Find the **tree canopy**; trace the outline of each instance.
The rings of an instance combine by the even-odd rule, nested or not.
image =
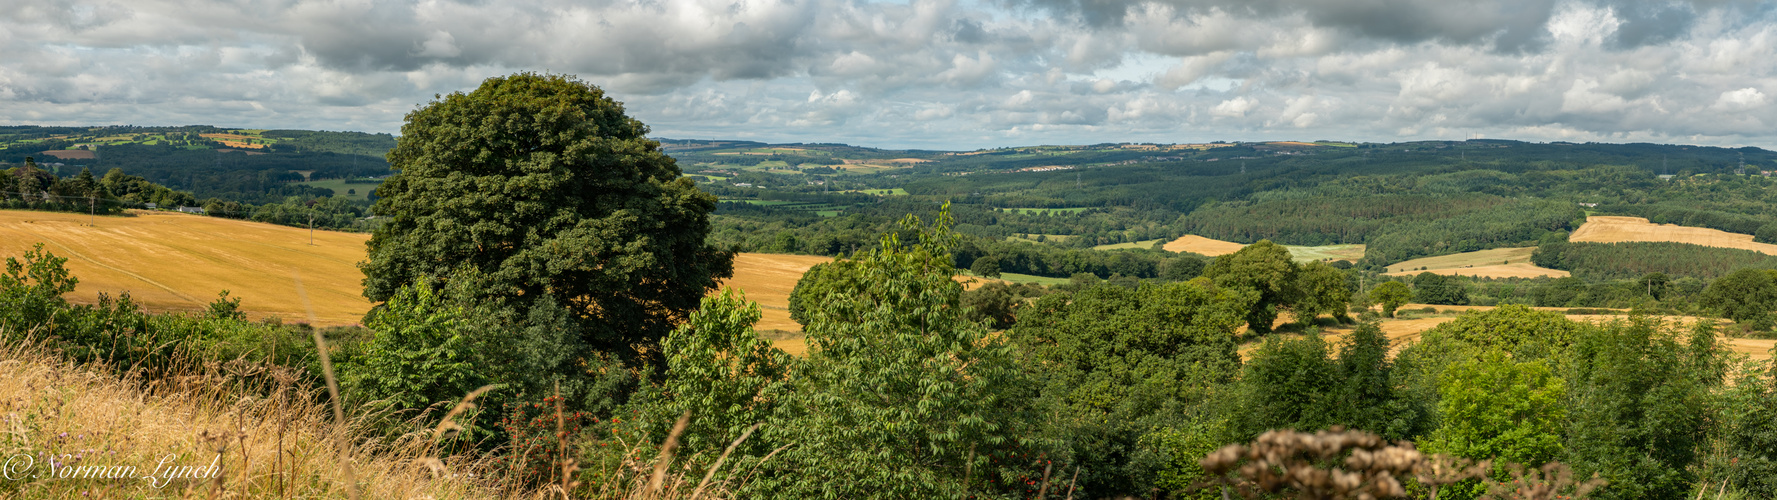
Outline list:
[[[369,240],[369,259],[360,265],[365,274],[365,297],[381,302],[425,276],[445,276],[471,267],[482,280],[476,287],[486,300],[519,307],[548,295],[577,315],[588,343],[599,350],[629,352],[657,342],[699,304],[700,299],[720,279],[732,275],[732,254],[705,243],[716,198],[699,190],[646,134],[649,128],[625,114],[622,106],[593,85],[566,76],[524,73],[489,79],[471,93],[452,93],[408,114],[396,147],[387,156],[396,173],[377,189],[375,211],[390,218]]]

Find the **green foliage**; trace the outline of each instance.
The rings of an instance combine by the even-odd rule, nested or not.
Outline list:
[[[766,422],[774,413],[789,372],[798,361],[759,337],[752,328],[760,316],[758,306],[727,289],[722,295],[705,298],[702,307],[662,342],[668,368],[653,401],[642,404],[649,414],[645,421],[655,426],[651,435],[664,436],[674,419],[688,411],[693,417],[680,440],[683,454],[718,454],[755,424]],[[751,441],[741,452],[756,455],[770,452],[758,441]]]
[[[996,278],[1000,277],[1000,267],[998,259],[992,256],[986,256],[976,259],[970,266],[970,271],[977,276],[992,278]]]
[[[1030,307],[1009,336],[1030,359],[1025,364],[1045,387],[1040,405],[1052,412],[1046,433],[1067,444],[1074,465],[1084,470],[1079,479],[1082,491],[1095,497],[1142,494],[1160,479],[1157,474],[1176,469],[1178,447],[1208,438],[1191,430],[1203,423],[1182,421],[1181,414],[1206,403],[1214,387],[1231,381],[1241,363],[1233,336],[1257,294],[1251,290],[1215,287],[1203,279],[1186,283],[1146,284],[1134,289],[1110,285],[1093,286],[1077,293],[1059,293],[1043,297]],[[1149,435],[1163,428],[1162,435]],[[1170,444],[1156,445],[1156,439]]]
[[[507,303],[521,311],[546,296],[578,316],[585,343],[602,352],[618,353],[627,358],[659,352],[653,346],[693,309],[707,290],[732,273],[732,256],[705,243],[715,198],[698,190],[647,135],[647,128],[596,87],[567,77],[526,73],[489,79],[471,93],[452,93],[409,114],[389,161],[397,172],[377,189],[376,211],[391,218],[371,236],[368,261],[362,264],[368,298],[387,301],[403,286],[469,269],[476,270],[478,302]]]
[[[1247,313],[1246,318],[1249,330],[1260,333],[1268,333],[1280,307],[1296,302],[1301,293],[1297,281],[1299,271],[1287,249],[1282,246],[1262,240],[1233,253],[1218,257],[1205,271],[1203,276],[1212,279],[1218,286],[1249,289],[1259,292],[1259,298]]]
[[[1347,274],[1323,262],[1315,261],[1302,266],[1298,277],[1299,299],[1293,306],[1299,322],[1311,323],[1314,318],[1322,314],[1329,314],[1341,322],[1351,322],[1347,312],[1353,293],[1348,285]]]
[[[1770,364],[1771,371],[1760,370],[1758,366],[1750,364],[1741,371],[1740,379],[1719,394],[1720,424],[1715,431],[1715,441],[1719,448],[1712,458],[1710,466],[1715,476],[1720,476],[1731,482],[1735,490],[1756,498],[1777,498],[1777,385],[1770,376],[1777,371],[1777,364]]]
[[[1424,451],[1477,460],[1493,460],[1537,467],[1560,458],[1562,451],[1562,437],[1564,384],[1543,361],[1515,362],[1494,350],[1481,358],[1460,361],[1443,372],[1439,385],[1442,424],[1423,444]],[[1449,498],[1474,498],[1485,491],[1484,485],[1477,482],[1465,482],[1450,486]],[[1505,480],[1503,468],[1495,472],[1494,480]]]
[[[11,256],[6,258],[6,273],[0,276],[0,327],[16,331],[26,331],[48,323],[54,312],[67,305],[63,295],[74,290],[79,280],[68,272],[64,266],[68,259],[44,253],[43,244],[39,243],[24,255],[23,262]]]
[[[1390,342],[1376,323],[1366,323],[1358,326],[1340,347],[1336,362],[1338,386],[1333,395],[1335,399],[1325,409],[1334,424],[1369,431],[1390,439],[1409,439],[1423,431],[1426,424],[1424,416],[1426,412],[1398,393],[1394,375],[1396,368],[1389,358]]]
[[[1336,423],[1331,409],[1337,404],[1342,380],[1336,363],[1329,358],[1328,346],[1317,334],[1300,339],[1289,340],[1268,336],[1262,345],[1250,355],[1239,384],[1240,413],[1235,416],[1236,441],[1248,440],[1267,430],[1280,429],[1313,430],[1326,428]]]
[[[427,281],[423,280],[400,290],[384,304],[366,316],[366,326],[376,332],[360,354],[341,364],[342,382],[345,393],[360,401],[373,401],[380,405],[398,409],[424,408],[433,404],[453,402],[490,381],[483,364],[478,366],[475,345],[461,324],[466,311],[460,306],[452,303]]]
[[[1536,310],[1526,306],[1509,304],[1490,310],[1467,311],[1453,321],[1439,325],[1423,334],[1421,339],[1446,338],[1463,342],[1481,349],[1508,353],[1518,360],[1542,359],[1552,357],[1572,344],[1583,330],[1583,325],[1567,319],[1562,313]]]
[[[1162,261],[1160,268],[1160,279],[1171,281],[1186,281],[1201,275],[1206,266],[1204,260],[1191,256],[1184,256]]]
[[[968,318],[973,321],[985,321],[991,329],[1002,330],[1010,327],[1016,323],[1027,298],[1043,296],[1045,292],[1039,285],[1021,284],[1009,285],[1003,282],[990,282],[962,293],[962,305],[969,310]]]
[[[1427,272],[1423,272],[1414,277],[1412,286],[1414,298],[1419,303],[1443,305],[1467,305],[1469,301],[1466,285],[1460,279]]]
[[[1570,271],[1578,278],[1590,280],[1617,279],[1634,279],[1654,272],[1670,276],[1712,279],[1724,276],[1738,269],[1754,267],[1763,268],[1777,268],[1777,257],[1749,250],[1703,246],[1685,243],[1664,242],[1576,243],[1562,241],[1543,243],[1532,255],[1532,262],[1539,266]]]
[[[1384,316],[1393,318],[1396,309],[1410,301],[1412,292],[1406,284],[1395,281],[1386,281],[1370,291],[1368,300],[1382,306]]]
[[[1754,330],[1762,331],[1771,329],[1775,320],[1772,315],[1777,308],[1777,270],[1759,269],[1741,269],[1710,283],[1699,299],[1699,305]]]
[[[1565,424],[1565,461],[1583,477],[1597,472],[1610,483],[1596,497],[1608,499],[1687,499],[1696,477],[1709,414],[1708,391],[1716,380],[1698,370],[1720,354],[1710,349],[1692,349],[1693,344],[1713,338],[1714,332],[1706,328],[1697,331],[1689,342],[1682,341],[1677,334],[1647,319],[1640,318],[1582,330],[1572,349],[1572,360],[1565,371],[1568,393],[1563,403],[1569,416]]]
[[[961,303],[961,285],[955,282],[949,250],[957,238],[947,230],[952,222],[943,212],[933,227],[924,227],[911,217],[902,226],[919,240],[903,244],[896,232],[884,236],[881,246],[850,259],[855,264],[830,267],[848,278],[812,281],[803,304],[811,355],[790,380],[791,395],[780,404],[772,425],[761,428],[766,441],[795,444],[762,466],[761,476],[748,484],[751,496],[850,498],[859,497],[921,498],[997,492],[1026,494],[1023,481],[1040,472],[1047,445],[1033,436],[1030,386],[1009,346],[966,318]]]

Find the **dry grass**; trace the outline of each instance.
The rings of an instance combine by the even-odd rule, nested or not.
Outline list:
[[[1570,236],[1569,241],[1578,242],[1598,242],[1605,243],[1638,241],[1647,242],[1670,242],[1687,243],[1705,246],[1749,250],[1777,256],[1777,245],[1753,242],[1754,236],[1705,228],[1680,226],[1669,224],[1653,224],[1644,218],[1612,216],[1590,216],[1583,225]]]
[[[1163,245],[1163,249],[1174,252],[1190,252],[1210,256],[1217,256],[1234,253],[1244,247],[1243,244],[1207,238],[1194,235],[1186,235]]]
[[[759,303],[761,307],[761,319],[755,328],[761,330],[800,331],[800,325],[789,318],[788,299],[796,284],[807,270],[815,265],[831,261],[830,257],[795,255],[742,253],[735,256],[734,276],[722,283],[722,287],[729,287],[745,292],[746,298]]]
[[[0,497],[48,498],[117,497],[225,498],[229,497],[344,498],[348,491],[334,439],[354,443],[349,460],[364,498],[504,498],[523,493],[502,488],[489,459],[433,458],[430,438],[422,435],[385,445],[370,445],[359,427],[338,425],[314,393],[287,385],[271,397],[258,397],[237,389],[243,377],[269,367],[246,362],[192,368],[192,375],[154,380],[124,380],[92,367],[80,367],[27,345],[13,344],[0,349],[0,410],[5,412],[0,427],[0,453],[12,458],[30,454],[37,479],[0,483]],[[197,478],[165,479],[172,466],[212,466],[216,472],[196,471]],[[56,471],[76,477],[50,478],[50,459],[73,466]],[[104,467],[119,479],[94,478],[96,467]],[[162,477],[152,483],[143,477]]]
[[[1326,260],[1347,260],[1355,262],[1363,257],[1366,247],[1362,243],[1318,246],[1285,246],[1291,253],[1293,259],[1300,262]],[[1212,257],[1234,253],[1245,247],[1245,244],[1213,239],[1195,235],[1186,235],[1162,245],[1164,250],[1175,252],[1190,252]]]
[[[1387,266],[1387,274],[1392,276],[1415,275],[1421,272],[1430,272],[1435,274],[1503,278],[1566,277],[1571,274],[1565,271],[1543,268],[1531,264],[1530,259],[1535,247],[1515,247],[1494,249],[1409,260]]]
[[[354,265],[365,258],[367,234],[315,230],[312,246],[307,229],[169,212],[131,211],[132,216],[95,218],[91,227],[85,214],[0,210],[0,256],[19,256],[41,242],[47,251],[68,259],[67,268],[81,280],[77,290],[66,298],[77,303],[95,303],[100,292],[116,296],[125,290],[143,307],[157,311],[194,311],[203,309],[223,289],[242,300],[242,308],[251,318],[273,316],[320,325],[356,324],[372,304],[361,295],[363,274]]]

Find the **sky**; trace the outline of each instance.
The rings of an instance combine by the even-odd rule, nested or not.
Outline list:
[[[443,94],[471,90],[486,78],[526,71],[573,75],[604,89],[660,137],[844,143],[880,147],[964,150],[1017,145],[1280,140],[1414,141],[1479,138],[1542,141],[1651,142],[1777,148],[1777,0],[639,0],[401,0],[0,0],[0,125],[182,125],[398,132],[405,114]]]

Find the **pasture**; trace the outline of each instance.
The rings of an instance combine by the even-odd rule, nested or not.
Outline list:
[[[1750,250],[1770,255],[1777,255],[1777,245],[1753,242],[1754,236],[1705,228],[1653,223],[1644,218],[1617,216],[1590,216],[1584,224],[1570,235],[1569,241],[1606,243],[1623,242],[1673,242],[1694,244],[1704,246]]]
[[[335,197],[344,198],[356,201],[366,200],[369,194],[378,187],[381,183],[347,183],[345,179],[324,179],[322,180],[313,180],[300,183],[306,185],[323,188],[332,189]]]
[[[1436,274],[1496,278],[1568,277],[1570,272],[1539,267],[1530,262],[1530,257],[1535,247],[1508,247],[1409,260],[1387,266],[1386,276],[1411,276],[1425,271]]]
[[[1156,243],[1164,241],[1160,239],[1111,244],[1099,245],[1092,247],[1095,250],[1137,249],[1146,249],[1151,248]]]

